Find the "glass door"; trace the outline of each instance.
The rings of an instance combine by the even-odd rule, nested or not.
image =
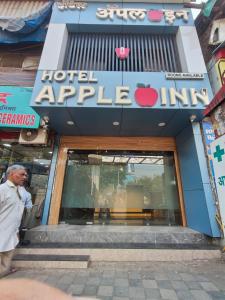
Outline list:
[[[98,151],[98,153],[93,151],[73,151],[69,151],[63,190],[60,217],[60,222],[65,222],[71,224],[90,224],[131,225],[181,225],[181,219],[174,163],[173,152],[139,152],[131,151],[127,152],[117,151]]]

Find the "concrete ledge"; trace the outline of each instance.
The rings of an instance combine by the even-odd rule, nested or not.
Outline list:
[[[80,268],[78,269],[88,268],[88,262],[86,261],[41,261],[17,260],[13,260],[12,265],[13,267],[18,268],[40,269],[73,269]]]
[[[181,249],[118,249],[58,249],[48,248],[50,249],[38,248],[33,249],[17,248],[17,254],[22,254],[49,255],[53,254],[54,255],[60,254],[67,255],[90,255],[90,261],[103,262],[126,262],[157,261],[185,261],[200,260],[221,259],[221,250],[209,250]]]
[[[54,254],[52,253],[44,253],[40,254],[34,253],[27,253],[25,254],[21,253],[14,256],[14,260],[18,260],[22,261],[26,260],[31,261],[89,261],[90,257],[91,256],[85,255],[73,255],[69,254],[69,255],[61,253]]]

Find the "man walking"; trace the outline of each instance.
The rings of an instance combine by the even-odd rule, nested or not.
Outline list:
[[[19,192],[18,187],[23,185],[27,177],[27,173],[24,167],[20,165],[13,165],[8,168],[6,172],[7,181],[0,186],[0,278],[5,275],[10,274],[10,268],[13,255],[15,247],[18,243],[18,231],[23,213],[24,209],[24,204],[21,196]]]

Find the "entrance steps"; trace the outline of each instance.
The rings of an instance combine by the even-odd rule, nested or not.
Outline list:
[[[57,226],[40,226],[27,232],[26,236],[31,242],[30,246],[18,248],[14,263],[19,267],[28,267],[29,258],[33,258],[33,263],[32,267],[40,267],[43,265],[51,267],[51,265],[67,268],[67,267],[76,268],[75,264],[79,265],[81,262],[75,259],[78,257],[86,259],[86,268],[89,262],[128,262],[173,261],[184,261],[217,259],[221,259],[221,252],[219,248],[213,245],[210,239],[204,235],[200,233],[184,227],[177,227],[147,226],[143,227],[135,226],[97,226],[59,225]]]
[[[49,253],[49,251],[45,251],[41,253],[37,253],[36,251],[32,251],[27,249],[24,251],[20,249],[15,256],[13,260],[13,265],[15,268],[48,269],[61,269],[88,268],[88,265],[90,257],[87,255],[79,255],[63,254],[64,252],[63,250],[61,253],[53,254]],[[53,253],[54,251],[50,251]]]

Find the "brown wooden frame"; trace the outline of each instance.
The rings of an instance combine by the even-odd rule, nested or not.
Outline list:
[[[67,153],[69,149],[74,150],[125,150],[156,151],[170,151],[174,152],[175,167],[177,182],[180,206],[183,226],[186,226],[186,220],[182,188],[181,178],[179,168],[179,163],[176,148],[175,138],[171,137],[108,137],[76,136],[63,136],[60,141],[60,145],[57,163],[56,168],[56,172],[53,189],[51,200],[50,214],[48,224],[50,225],[54,225],[58,224],[59,213],[60,211],[61,201],[66,165],[67,157]]]

